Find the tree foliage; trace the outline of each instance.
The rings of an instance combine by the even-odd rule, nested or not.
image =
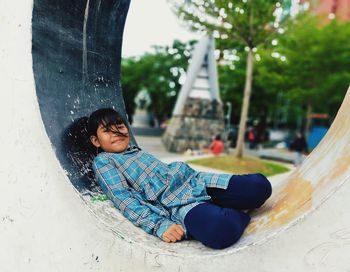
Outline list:
[[[135,103],[134,99],[139,91],[144,90],[150,95],[151,101],[148,110],[159,122],[171,115],[178,93],[181,89],[180,78],[184,76],[188,65],[188,59],[190,58],[193,47],[194,41],[185,43],[175,40],[171,47],[155,46],[155,52],[146,54],[139,58],[131,57],[122,61],[122,80],[124,99],[126,103],[126,108],[129,116],[132,116],[135,110]]]
[[[248,115],[253,78],[253,53],[256,48],[267,43],[273,38],[273,34],[277,33],[280,28],[279,24],[283,16],[283,10],[280,2],[285,2],[287,1],[266,0],[262,1],[246,0],[195,0],[191,1],[185,0],[167,0],[172,4],[175,11],[182,20],[186,22],[192,30],[200,31],[204,32],[217,38],[234,40],[236,42],[246,47],[247,55],[244,92],[240,121],[239,130],[236,147],[236,156],[241,157],[243,153],[243,144],[244,136]]]
[[[343,99],[350,82],[350,43],[346,41],[350,34],[350,23],[333,21],[328,25],[321,24],[318,18],[308,14],[301,14],[285,25],[285,33],[275,37],[274,43],[258,47],[254,59],[255,64],[253,90],[251,99],[250,120],[266,120],[272,125],[281,125],[301,129],[301,124],[305,123],[307,106],[310,102],[313,112],[330,114],[330,123],[334,117]],[[243,96],[239,93],[244,85],[244,76],[245,60],[242,53],[238,48],[237,55],[240,61],[234,61],[234,69],[230,69],[230,64],[219,67],[220,86],[222,99],[233,103],[233,120],[237,123],[237,111],[242,103],[238,100]],[[222,51],[237,47],[237,43],[226,40],[217,39],[217,47]]]
[[[195,0],[191,1],[185,0],[168,0],[181,20],[185,21],[190,29],[196,31],[205,32],[212,35],[216,38],[229,39],[245,45],[251,48],[255,47],[266,42],[279,26],[279,22],[283,12],[280,2],[291,2],[285,1],[267,0],[263,1],[245,0]]]
[[[350,23],[341,23],[334,20],[330,24],[322,25],[317,17],[306,14],[301,14],[287,26],[288,32],[279,39],[279,43],[275,50],[278,53],[276,57],[277,61],[272,65],[268,75],[265,73],[264,77],[260,78],[267,87],[275,89],[285,93],[287,97],[295,108],[300,107],[303,115],[309,106],[312,112],[326,113],[334,117],[345,94],[347,88],[350,82],[350,43],[347,41],[350,34]],[[264,62],[262,66],[267,67],[268,63]],[[285,62],[281,62],[281,57],[285,58]]]
[[[328,113],[333,119],[343,99],[350,82],[350,44],[347,40],[350,35],[350,23],[333,22],[327,25],[321,25],[316,18],[305,15],[300,15],[285,25],[286,32],[274,37],[275,41],[257,47],[254,58],[254,77],[249,116],[251,120],[267,121],[272,125],[283,125],[293,128],[300,128],[301,119],[305,119],[307,103],[310,100],[314,112]],[[188,61],[195,42],[183,43],[175,41],[172,47],[157,47],[154,53],[148,53],[138,58],[128,58],[122,61],[122,78],[124,97],[129,115],[133,114],[134,106],[134,98],[140,90],[146,89],[150,93],[153,103],[149,106],[149,111],[155,114],[160,120],[171,115],[178,94],[181,88],[180,80],[188,67]],[[235,124],[239,122],[245,80],[246,62],[244,46],[235,40],[217,38],[215,47],[221,52],[218,61],[219,86],[221,97],[224,103],[231,102],[233,107],[232,120]]]

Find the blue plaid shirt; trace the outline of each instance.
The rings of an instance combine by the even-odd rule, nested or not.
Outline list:
[[[185,163],[181,162],[177,162],[166,164],[157,159],[148,153],[141,150],[135,146],[127,149],[124,153],[100,153],[94,160],[93,165],[93,169],[99,183],[103,191],[121,212],[128,219],[135,225],[140,227],[148,233],[155,235],[161,238],[164,232],[173,224],[181,224],[186,232],[184,223],[184,219],[188,211],[197,205],[210,200],[210,196],[206,193],[206,187],[213,187],[226,189],[229,181],[232,175],[228,174],[217,174],[202,172],[197,172]]]

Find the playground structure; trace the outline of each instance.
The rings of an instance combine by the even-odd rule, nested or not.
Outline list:
[[[275,186],[273,196],[260,212],[253,216],[253,220],[243,238],[233,247],[219,251],[206,248],[197,242],[187,241],[174,244],[167,244],[135,227],[121,216],[107,201],[95,201],[84,186],[84,179],[68,159],[62,145],[60,136],[72,120],[88,114],[93,108],[105,105],[123,107],[120,89],[119,68],[120,51],[122,32],[129,1],[109,1],[109,7],[100,1],[88,1],[81,8],[78,1],[12,1],[6,0],[2,3],[0,28],[5,37],[0,46],[1,65],[0,72],[2,86],[0,111],[3,118],[1,140],[4,151],[0,171],[0,190],[2,194],[0,209],[0,271],[16,271],[211,271],[215,269],[223,271],[347,271],[350,266],[350,212],[348,208],[350,189],[350,90],[346,95],[336,118],[324,139],[299,168],[284,181]],[[107,39],[112,33],[117,34],[115,40]],[[115,66],[108,65],[112,58]]]

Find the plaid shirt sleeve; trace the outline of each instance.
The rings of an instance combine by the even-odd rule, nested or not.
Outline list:
[[[128,186],[128,185],[123,175],[119,173],[114,164],[107,158],[102,155],[98,155],[93,162],[93,169],[97,179],[103,191],[128,220],[129,220],[136,226],[140,227],[148,233],[162,238],[163,234],[169,227],[175,223],[168,219],[155,213],[146,205],[142,204],[142,198],[140,194]]]

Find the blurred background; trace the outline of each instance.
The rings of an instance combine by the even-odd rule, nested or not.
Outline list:
[[[229,0],[221,1],[151,0],[153,1],[132,0],[124,32],[122,71],[122,87],[127,113],[137,136],[162,137],[172,117],[174,107],[182,87],[186,81],[187,72],[196,44],[203,36],[207,35],[215,38],[215,57],[217,64],[219,90],[224,114],[224,130],[220,131],[228,153],[233,152],[238,143],[240,134],[246,150],[275,149],[287,152],[293,150],[293,142],[300,132],[307,142],[306,155],[317,145],[331,124],[343,99],[350,82],[350,44],[348,40],[350,36],[350,0],[288,1],[235,1]],[[244,98],[247,94],[247,87],[249,92],[246,114],[242,110]],[[251,76],[247,79],[249,55],[251,53],[252,67]],[[246,118],[242,122],[242,114]],[[242,155],[236,152],[237,157]]]

